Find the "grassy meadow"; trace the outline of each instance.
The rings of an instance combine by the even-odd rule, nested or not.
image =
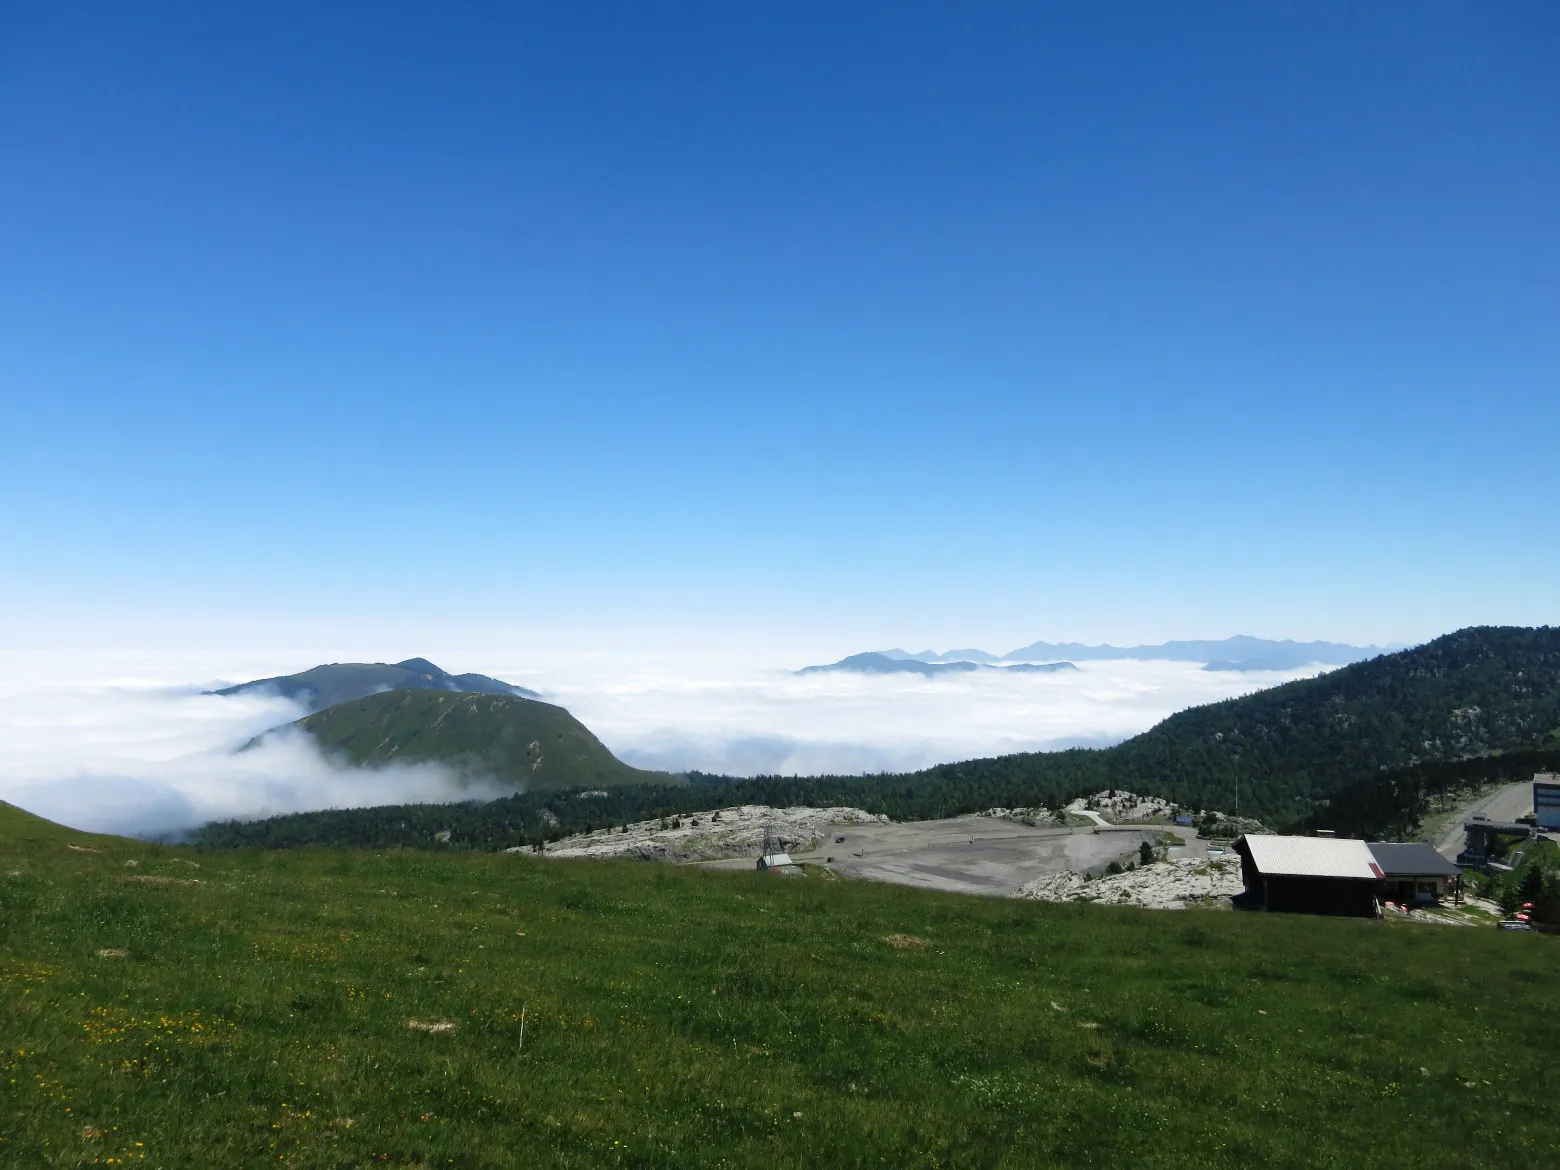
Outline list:
[[[0,1164],[7,1166],[760,1166],[1317,1166],[1512,1167],[1545,1164],[1560,1154],[1560,1025],[1554,1006],[1560,939],[1479,929],[1193,911],[1178,913],[977,899],[815,877],[788,879],[632,863],[554,863],[524,856],[349,851],[197,852],[69,832],[0,805]]]

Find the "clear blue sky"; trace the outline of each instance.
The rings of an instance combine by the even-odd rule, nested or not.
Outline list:
[[[9,4],[0,29],[0,639],[145,621],[436,620],[629,629],[637,624],[845,631],[844,640],[1018,644],[1038,637],[1134,640],[1240,633],[1403,641],[1473,622],[1560,620],[1560,4],[1537,2],[1007,4],[395,4]]]

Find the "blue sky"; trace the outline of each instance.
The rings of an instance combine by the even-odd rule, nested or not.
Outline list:
[[[1238,633],[1400,643],[1477,622],[1554,623],[1560,566],[1553,446],[1560,410],[1560,10],[1550,2],[1322,4],[404,5],[13,4],[0,30],[0,642],[334,633],[391,657],[430,650],[434,626],[564,632],[576,640],[745,636],[844,652],[880,644],[1016,646],[1036,638],[1141,641]]]

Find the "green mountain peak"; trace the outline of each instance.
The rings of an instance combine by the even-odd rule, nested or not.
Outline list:
[[[617,759],[589,730],[562,707],[518,696],[401,689],[340,703],[299,720],[297,725],[314,736],[322,750],[361,767],[401,762],[434,762],[447,765],[468,779],[490,778],[525,790],[581,786],[606,787],[645,783],[673,784],[680,781],[669,774],[635,769]]]

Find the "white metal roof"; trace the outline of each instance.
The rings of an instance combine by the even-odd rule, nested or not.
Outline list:
[[[1244,841],[1258,870],[1267,875],[1331,877],[1372,880],[1383,876],[1370,850],[1364,842],[1356,840],[1267,835],[1246,835]]]
[[[794,864],[788,853],[782,853],[766,855],[761,858],[761,866],[767,868],[775,868]]]

